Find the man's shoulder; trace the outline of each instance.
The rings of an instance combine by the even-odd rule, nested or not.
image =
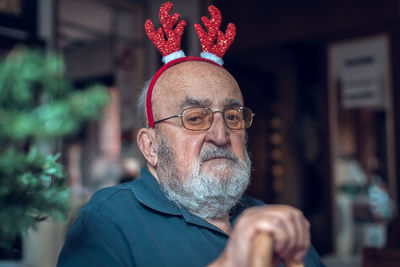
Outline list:
[[[106,214],[118,212],[127,207],[126,203],[137,203],[135,196],[132,191],[132,188],[127,184],[121,184],[109,187],[103,188],[94,193],[88,202],[83,206],[79,212],[81,216],[87,213],[103,214],[108,215]]]

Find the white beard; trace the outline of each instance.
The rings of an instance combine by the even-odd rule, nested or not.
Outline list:
[[[160,146],[158,153],[158,161],[157,173],[161,187],[165,193],[168,199],[185,208],[194,214],[204,219],[219,219],[227,215],[232,207],[236,204],[250,183],[251,164],[247,151],[246,154],[246,162],[240,159],[228,149],[209,145],[204,145],[200,155],[200,163],[191,167],[189,173],[182,174],[177,167],[174,155],[165,137],[161,137]],[[201,169],[205,161],[214,157],[222,157],[225,159],[212,160],[207,162],[213,174],[202,173]]]

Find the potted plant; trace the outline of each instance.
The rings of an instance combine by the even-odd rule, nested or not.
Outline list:
[[[41,51],[24,48],[18,48],[9,53],[6,57],[0,59],[0,247],[9,251],[15,251],[14,242],[31,227],[48,217],[59,219],[65,218],[68,208],[70,191],[66,183],[67,176],[60,162],[60,153],[54,153],[54,144],[49,151],[44,151],[39,143],[59,144],[62,137],[77,132],[85,121],[96,117],[108,100],[108,94],[104,87],[97,85],[78,90],[65,77],[65,67],[63,59],[54,53],[45,54]]]

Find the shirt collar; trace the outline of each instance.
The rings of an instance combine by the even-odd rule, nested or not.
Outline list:
[[[127,184],[131,189],[140,203],[156,211],[168,214],[175,215],[181,215],[181,213],[176,205],[167,198],[161,188],[158,182],[155,178],[150,172],[145,165],[141,170],[141,177],[133,182]]]

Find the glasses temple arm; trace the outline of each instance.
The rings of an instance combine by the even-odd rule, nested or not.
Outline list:
[[[171,116],[160,120],[159,120],[153,123],[155,124],[168,120],[172,118],[178,117],[182,117],[182,115],[180,114],[178,115]]]

